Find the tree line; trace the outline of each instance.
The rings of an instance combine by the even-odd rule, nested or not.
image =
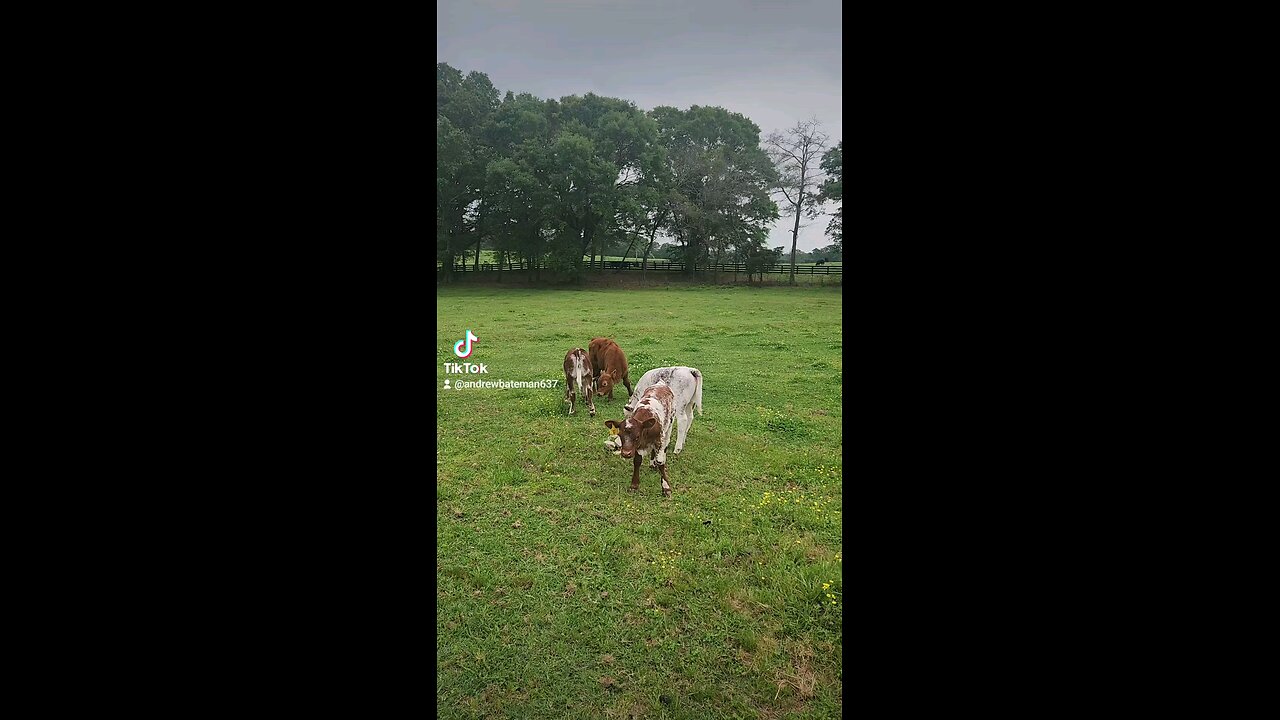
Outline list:
[[[767,248],[768,229],[780,216],[776,195],[786,196],[789,215],[794,212],[792,263],[805,261],[795,247],[801,212],[815,218],[824,203],[839,202],[840,144],[819,156],[825,142],[814,120],[761,142],[760,129],[748,118],[719,107],[692,106],[687,111],[661,105],[646,113],[627,101],[593,94],[542,100],[528,93],[499,92],[483,72],[466,73],[439,62],[437,71],[437,260],[443,264],[442,279],[450,280],[458,263],[480,264],[481,249],[492,249],[500,263],[525,261],[536,279],[573,280],[608,255],[639,259],[643,269],[666,238],[665,257],[682,260],[691,271],[697,263],[744,262],[751,273],[780,261],[783,248]],[[826,230],[835,242],[825,249],[840,259],[839,212]]]

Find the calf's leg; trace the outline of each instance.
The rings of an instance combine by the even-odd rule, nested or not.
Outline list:
[[[633,475],[629,489],[633,491],[638,491],[641,460],[639,453],[636,453],[633,457]]]
[[[671,497],[672,489],[668,481],[667,467],[665,463],[659,463],[658,468],[662,482],[662,490],[664,497]]]
[[[678,423],[677,437],[674,450],[674,454],[678,455],[682,450],[684,445],[688,429],[692,422],[693,414],[691,408],[685,408],[677,413]]]
[[[658,462],[662,463],[666,463],[666,450],[670,444],[672,432],[676,419],[676,412],[669,418],[664,430],[661,442],[661,447]]]

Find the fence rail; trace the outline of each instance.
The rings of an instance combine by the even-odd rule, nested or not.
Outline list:
[[[522,261],[510,263],[480,263],[478,272],[530,271],[534,269],[531,263]],[[694,266],[694,272],[744,273],[748,272],[746,264],[736,263],[703,264],[699,263]],[[641,271],[641,261],[605,261],[602,268],[599,263],[583,269],[589,271]],[[842,274],[842,266],[825,264],[811,265],[798,265],[796,267],[796,275],[821,275]],[[685,272],[687,265],[683,262],[672,262],[648,263],[647,272]],[[779,274],[790,274],[790,264],[783,263],[751,269],[753,273]],[[453,269],[458,273],[475,273],[478,269],[472,264],[456,264]],[[437,263],[437,271],[443,270],[443,264]]]

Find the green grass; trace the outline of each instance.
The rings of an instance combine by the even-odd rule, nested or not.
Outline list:
[[[439,717],[582,718],[837,718],[842,706],[842,585],[841,289],[736,287],[612,291],[450,287],[437,289],[437,697]],[[694,419],[683,454],[668,461],[673,498],[662,498],[658,472],[642,465],[639,493],[628,492],[632,463],[603,451],[606,419],[621,419],[626,390],[620,386],[613,401],[599,399],[594,419],[582,405],[568,417],[562,367],[565,352],[601,335],[615,338],[628,355],[633,382],[653,366],[690,365],[704,371],[704,415]],[[487,376],[445,375],[441,363],[458,361],[451,349],[468,328],[480,338],[467,362],[487,364]],[[444,379],[558,380],[557,389],[441,389]]]

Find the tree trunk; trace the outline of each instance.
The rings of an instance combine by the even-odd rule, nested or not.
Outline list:
[[[633,234],[632,237],[631,242],[626,249],[618,266],[615,270],[615,274],[621,272],[625,264],[627,257],[634,246],[638,236]]]
[[[797,248],[798,228],[800,219],[802,200],[796,204],[796,212],[795,221],[793,229],[793,243],[791,251],[790,284],[795,285],[796,250]]]
[[[455,218],[453,239],[450,245],[450,262],[451,266],[455,266],[455,279],[458,275],[456,270],[465,268],[467,250],[464,244],[465,226],[465,208],[459,208],[455,214]]]
[[[693,270],[694,245],[695,243],[694,239],[688,236],[683,229],[676,228],[676,239],[684,245],[683,259],[684,267],[683,269],[686,274],[691,274]]]
[[[586,255],[589,248],[592,252],[587,267],[589,271],[594,263],[594,249],[592,245],[592,233],[589,227],[584,225],[581,231],[581,242],[580,251],[575,261],[575,267],[581,267],[582,257]]]
[[[479,272],[479,265],[481,250],[481,246],[483,238],[482,233],[484,206],[483,199],[478,209],[476,228],[477,237],[476,242],[475,260],[473,266],[475,272]]]
[[[651,235],[650,240],[643,254],[641,270],[642,270],[642,285],[644,285],[646,281],[646,276],[647,262],[650,257],[652,248],[654,244],[654,235],[652,232]]]
[[[444,277],[447,282],[451,282],[454,278],[455,269],[453,252],[455,240],[455,230],[451,218],[446,228],[446,237],[444,253],[440,259],[444,272]]]
[[[644,252],[642,263],[642,286],[645,282],[647,262],[656,237],[656,232],[662,220],[666,213],[664,212],[656,219],[651,229],[649,241]]]

